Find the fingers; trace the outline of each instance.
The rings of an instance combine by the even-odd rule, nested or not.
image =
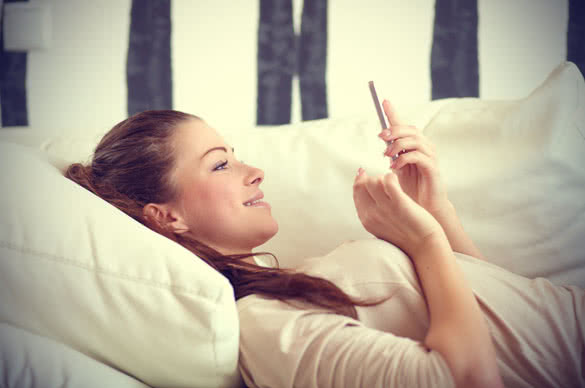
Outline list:
[[[366,184],[366,188],[368,192],[373,199],[378,205],[382,205],[386,203],[391,199],[387,193],[385,187],[385,183],[383,175],[375,178],[370,179]],[[391,173],[392,176],[396,174]]]
[[[410,152],[416,151],[420,152],[424,154],[428,157],[434,160],[435,158],[435,153],[431,146],[427,143],[411,136],[406,138],[402,138],[389,145],[384,153],[384,155],[391,157],[393,161],[397,159],[399,155]]]
[[[398,156],[406,152],[418,151],[423,153],[433,160],[436,160],[436,150],[434,144],[429,141],[427,137],[422,134],[416,127],[410,126],[398,126],[393,128],[392,134],[390,134],[386,131],[382,131],[379,136],[381,138],[386,141],[388,145],[384,154],[392,158],[393,162]]]
[[[407,136],[413,136],[418,135],[423,136],[420,130],[414,126],[410,125],[398,125],[389,130],[383,130],[378,136],[385,141],[388,142],[394,141],[400,138]]]
[[[388,198],[384,198],[384,190],[380,183],[376,177],[369,177],[365,171],[360,168],[356,177],[354,184],[354,200],[358,201],[363,205],[376,205],[377,203],[381,203]]]
[[[387,203],[387,201],[396,199],[398,194],[397,190],[400,190],[400,185],[396,174],[391,172],[379,177],[369,177],[360,167],[360,169],[354,183],[354,200],[358,200],[361,204],[368,205],[379,205]]]
[[[383,154],[391,158],[392,162],[391,169],[398,170],[407,165],[416,165],[426,172],[433,172],[436,168],[436,149],[434,144],[417,128],[411,125],[404,125],[396,113],[389,101],[384,100],[383,105],[384,111],[390,124],[390,128],[382,131],[378,136],[387,142],[387,149]]]
[[[435,162],[428,156],[421,152],[414,151],[401,154],[393,163],[391,168],[395,170],[399,170],[403,167],[410,164],[415,165],[420,168],[423,172],[427,173],[431,173],[435,170],[436,166]]]
[[[401,125],[401,121],[391,104],[388,100],[384,100],[382,105],[390,126],[393,127],[399,125]]]
[[[379,137],[386,142],[389,146],[393,144],[396,140],[403,137],[410,136],[420,135],[420,131],[416,127],[408,125],[398,125],[400,126],[395,126],[390,129],[386,129],[381,132],[378,136]]]
[[[385,192],[387,196],[390,200],[396,200],[399,198],[400,192],[402,192],[398,178],[396,174],[392,173],[387,173],[382,177],[383,181],[383,187]]]
[[[369,178],[364,170],[360,168],[355,178],[353,188],[353,195],[354,201],[359,212],[361,206],[368,207],[375,204],[374,200],[368,191],[366,186]]]

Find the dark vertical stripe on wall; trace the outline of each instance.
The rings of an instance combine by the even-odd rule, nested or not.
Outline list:
[[[302,120],[309,120],[325,118],[328,116],[327,106],[326,83],[327,31],[327,0],[305,0],[304,2],[301,25],[301,29],[299,53],[299,67],[300,90],[302,107]]]
[[[479,97],[479,74],[477,37],[478,31],[478,21],[477,0],[436,0],[431,60],[432,99],[452,97]]]
[[[575,63],[578,67],[581,73],[585,75],[585,0],[569,0],[569,16],[567,38],[567,60]]]
[[[258,32],[258,46],[257,69],[258,73],[257,88],[257,125],[276,125],[289,123],[291,118],[291,104],[292,82],[296,61],[295,38],[294,32],[291,0],[260,0],[260,16]]]
[[[127,62],[128,110],[128,116],[145,110],[158,109],[172,109],[171,39],[171,0],[132,0],[128,55]]]
[[[0,98],[2,121],[2,127],[13,126],[29,126],[28,117],[26,83],[27,61],[27,52],[13,52],[4,50],[3,24],[4,12],[2,12],[2,19],[0,22]],[[26,0],[5,0],[5,3],[17,2]]]

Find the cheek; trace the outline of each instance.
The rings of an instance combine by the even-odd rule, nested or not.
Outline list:
[[[225,184],[217,184],[215,185],[209,185],[203,188],[202,193],[201,191],[202,202],[206,203],[210,206],[227,206],[236,200],[237,194],[234,190],[230,190],[229,185]]]
[[[193,216],[200,219],[205,219],[205,217],[213,217],[214,219],[223,218],[233,213],[234,207],[238,207],[238,197],[237,193],[229,189],[229,185],[223,184],[209,184],[207,185],[199,185],[198,190],[190,192],[185,198],[186,202],[191,210],[187,211]]]

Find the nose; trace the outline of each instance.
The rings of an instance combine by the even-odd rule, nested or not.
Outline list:
[[[263,181],[264,177],[264,173],[261,169],[253,167],[249,167],[249,171],[247,175],[246,182],[247,186],[248,185],[260,184]]]

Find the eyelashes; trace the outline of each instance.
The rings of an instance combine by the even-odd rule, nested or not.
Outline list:
[[[228,160],[224,160],[219,162],[213,167],[213,171],[220,171],[228,168]],[[239,163],[244,164],[246,163],[242,160],[240,160]]]
[[[213,171],[217,171],[224,170],[226,167],[227,169],[228,161],[226,160],[220,162],[214,166]]]

